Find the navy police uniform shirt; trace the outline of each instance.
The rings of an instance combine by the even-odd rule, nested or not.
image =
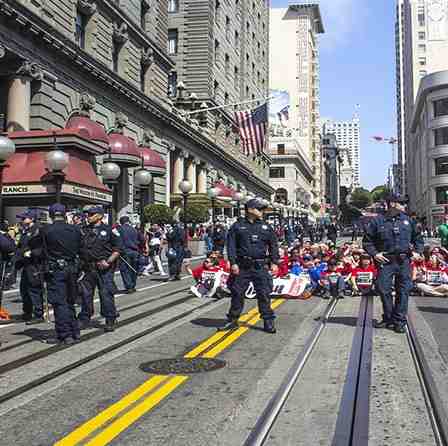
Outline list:
[[[118,252],[121,254],[124,250],[120,234],[117,229],[113,229],[109,226],[104,224],[92,225],[87,226],[83,240],[83,254],[87,261],[93,261],[97,262],[103,260],[107,260],[112,252]]]
[[[182,247],[184,244],[184,231],[179,224],[176,224],[170,229],[166,235],[166,237],[168,244],[168,248],[178,249]]]
[[[388,212],[386,214],[377,217],[367,226],[363,242],[364,248],[372,257],[379,253],[394,254],[408,254],[413,249],[420,253],[423,251],[424,243],[421,235],[417,229],[415,223],[405,213],[401,212],[394,213]]]
[[[140,240],[138,231],[133,227],[129,224],[125,223],[118,228],[122,241],[124,249],[137,252],[139,250]]]
[[[237,263],[237,258],[249,258],[255,260],[261,260],[270,257],[273,263],[278,263],[279,259],[279,255],[277,238],[271,226],[264,222],[259,220],[252,223],[248,219],[244,218],[239,220],[233,224],[228,233],[227,241],[228,257],[231,264]]]
[[[46,243],[47,251],[49,259],[63,259],[68,261],[72,260],[79,255],[81,247],[82,236],[80,228],[78,226],[69,224],[63,221],[55,221],[53,224],[46,226],[44,231]]]

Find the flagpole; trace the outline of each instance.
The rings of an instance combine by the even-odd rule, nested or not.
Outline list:
[[[229,104],[207,108],[202,108],[192,111],[187,112],[186,115],[189,115],[209,111],[221,109],[228,107],[233,107],[245,104],[247,104],[260,101],[260,100],[264,100],[267,102],[276,97],[273,96],[269,96],[271,97],[264,97],[256,99],[241,102],[237,103]]]

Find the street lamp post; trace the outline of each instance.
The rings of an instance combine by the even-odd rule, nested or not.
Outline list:
[[[188,246],[187,219],[187,206],[188,196],[191,191],[192,191],[193,187],[191,183],[188,180],[184,179],[179,184],[179,189],[182,193],[183,197],[183,213],[184,235],[184,245],[186,249]]]
[[[64,181],[65,177],[65,173],[62,171],[69,165],[69,158],[68,154],[60,150],[56,149],[49,152],[46,157],[46,165],[49,172],[50,172],[55,183],[56,190],[55,193],[56,203],[61,203],[61,197],[62,185]]]
[[[144,210],[146,203],[145,196],[145,192],[148,188],[152,181],[152,175],[148,170],[144,168],[143,163],[143,157],[142,160],[142,167],[135,172],[134,179],[134,184],[139,188],[140,192],[140,225],[143,229],[144,219]]]
[[[111,225],[115,216],[114,213],[115,209],[116,193],[116,186],[118,183],[118,179],[121,174],[121,169],[119,165],[109,160],[102,164],[101,171],[101,175],[103,179],[103,183],[107,185],[111,189],[112,193],[112,201],[108,209],[108,223]]]
[[[219,194],[219,192],[218,188],[214,187],[208,190],[208,195],[211,201],[212,211],[212,223],[214,227],[216,220],[215,210],[216,200],[216,199]]]
[[[4,222],[3,221],[3,173],[4,169],[7,165],[6,162],[15,152],[15,146],[14,142],[10,139],[4,136],[0,136],[0,223]]]
[[[238,218],[242,217],[241,216],[241,203],[244,199],[245,198],[245,194],[242,192],[239,191],[234,194],[234,200],[236,201],[237,217]]]

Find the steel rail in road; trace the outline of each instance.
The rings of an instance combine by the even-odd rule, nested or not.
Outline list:
[[[430,367],[425,357],[422,346],[418,338],[412,313],[408,318],[407,332],[406,330],[408,343],[421,387],[422,393],[424,398],[434,435],[434,440],[438,446],[448,446],[448,418],[443,404],[438,393],[437,388],[432,375]]]
[[[100,350],[70,364],[40,377],[9,392],[0,395],[0,404],[18,396],[34,388],[60,376],[101,357],[111,352],[157,331],[167,327],[180,320],[194,313],[211,305],[217,301],[212,300],[211,301],[185,311],[157,325],[141,331],[120,341],[110,345]],[[165,309],[179,305],[191,299],[191,296],[180,299],[173,303],[167,304],[157,308],[135,316],[121,322],[121,326],[149,316],[158,312],[163,311],[161,308]],[[33,353],[27,361],[20,364],[16,364],[12,369],[11,363],[6,364],[0,368],[0,374],[5,373],[4,369],[10,370],[15,369],[28,363],[49,355],[48,354],[37,357]],[[92,333],[92,338],[96,333]],[[175,295],[175,292],[170,293]]]
[[[281,384],[269,402],[249,435],[244,443],[244,446],[259,446],[263,445],[276,420],[296,383],[323,331],[329,318],[333,313],[337,304],[338,300],[334,297],[329,303],[319,323],[308,338],[304,347],[289,370]]]
[[[360,305],[356,329],[352,344],[344,387],[340,404],[332,446],[364,446],[368,445],[369,427],[370,387],[372,360],[373,330],[372,322],[373,314],[373,296],[363,296]]]

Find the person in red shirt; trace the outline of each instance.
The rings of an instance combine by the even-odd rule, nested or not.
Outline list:
[[[352,270],[351,282],[353,291],[355,295],[364,295],[373,294],[374,290],[375,283],[377,276],[378,272],[369,255],[363,254],[360,258],[360,263],[358,267]]]
[[[337,297],[339,299],[344,299],[344,291],[346,287],[346,283],[344,277],[338,269],[338,263],[335,259],[331,259],[328,263],[328,269],[321,273],[321,277],[319,283],[322,288],[324,292],[323,298]]]

